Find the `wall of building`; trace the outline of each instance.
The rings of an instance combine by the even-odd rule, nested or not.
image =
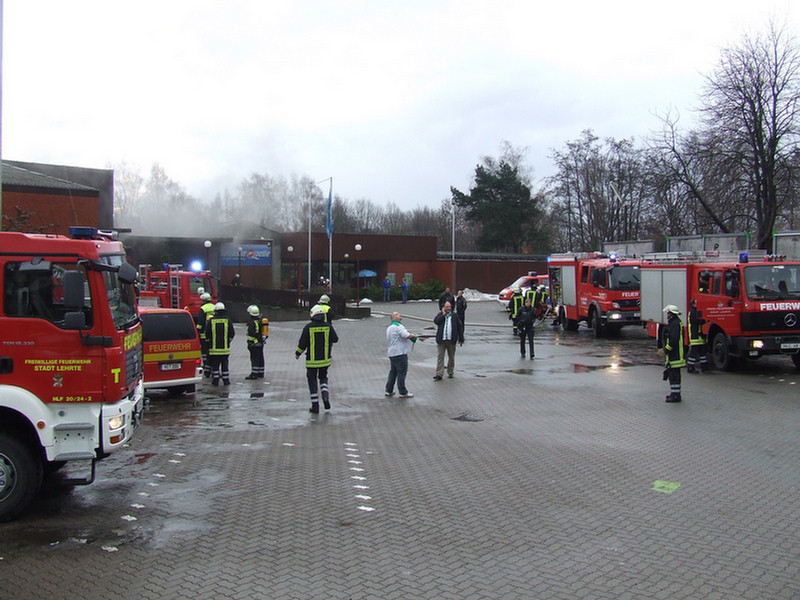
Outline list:
[[[471,289],[486,293],[497,293],[519,277],[533,271],[543,274],[547,273],[547,261],[491,260],[456,260],[455,284],[453,278],[453,261],[440,261],[433,264],[432,277],[442,281],[453,290],[462,289]]]
[[[61,193],[10,191],[4,190],[2,202],[2,213],[4,217],[8,217],[13,221],[17,216],[19,211],[33,213],[27,222],[34,228],[45,233],[69,234],[69,226],[79,225],[98,227],[98,198],[78,194],[74,192],[69,194]],[[8,225],[8,221],[4,220],[4,230]]]
[[[114,174],[113,170],[29,162],[4,160],[4,164],[13,165],[25,169],[96,189],[99,193],[95,206],[95,211],[90,220],[77,224],[94,226],[102,229],[114,229],[114,217],[113,213],[114,205]]]

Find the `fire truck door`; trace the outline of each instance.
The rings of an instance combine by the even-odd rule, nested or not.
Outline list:
[[[669,304],[674,304],[685,314],[686,304],[687,269],[683,268],[643,268],[640,273],[641,307],[641,320],[659,323],[666,323],[666,316],[663,312],[663,308]]]
[[[560,280],[562,285],[561,296],[561,304],[568,306],[575,307],[577,304],[577,298],[575,266],[561,266]]]

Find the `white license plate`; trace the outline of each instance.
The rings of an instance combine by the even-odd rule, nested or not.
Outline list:
[[[780,345],[781,349],[784,350],[800,349],[800,342],[795,342],[797,343],[784,343]]]
[[[180,370],[181,366],[182,366],[181,363],[161,363],[160,366],[160,370],[165,371]]]

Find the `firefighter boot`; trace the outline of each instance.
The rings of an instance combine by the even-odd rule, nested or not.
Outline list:
[[[317,414],[319,413],[319,403],[317,402],[312,402],[311,407],[309,410],[310,413]]]
[[[691,365],[687,367],[687,373],[694,374],[699,373],[694,365]]]
[[[680,393],[670,393],[670,394],[666,396],[666,402],[680,402],[682,401]]]
[[[323,405],[326,410],[330,410],[331,406],[329,400],[329,396],[328,392],[324,391],[322,393],[322,397]]]

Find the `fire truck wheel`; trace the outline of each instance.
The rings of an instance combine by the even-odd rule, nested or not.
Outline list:
[[[603,327],[602,322],[599,315],[597,311],[593,311],[591,319],[591,325],[593,329],[595,337],[598,338],[602,337],[603,333]]]
[[[728,337],[721,331],[714,336],[711,347],[711,352],[715,367],[720,370],[726,371],[731,369],[733,361],[729,351],[728,342]]]
[[[27,447],[15,438],[5,434],[0,434],[0,522],[10,521],[19,515],[32,501],[40,488],[42,480],[42,461]]]
[[[573,319],[568,319],[567,317],[566,308],[562,306],[560,309],[560,315],[559,319],[561,324],[564,331],[578,331],[578,321]]]
[[[800,370],[800,352],[792,355],[791,354],[791,359],[796,369]]]

